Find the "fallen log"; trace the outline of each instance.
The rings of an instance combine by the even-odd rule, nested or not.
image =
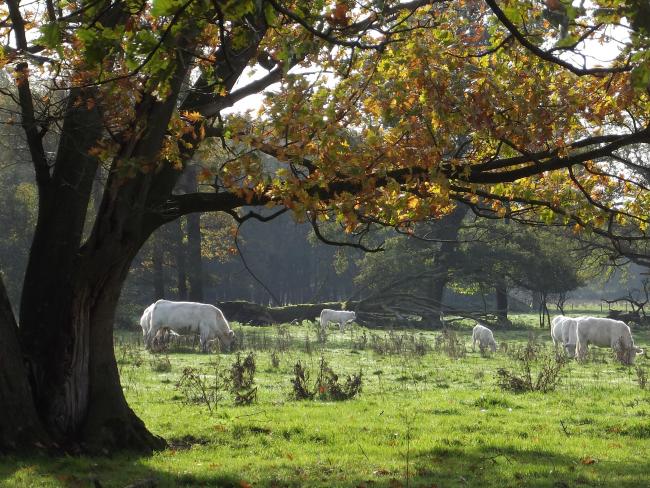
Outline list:
[[[269,307],[262,305],[245,301],[224,301],[217,305],[229,320],[252,325],[268,325],[278,323],[289,323],[293,321],[314,320],[319,317],[322,309],[327,308],[335,310],[344,310],[343,302],[326,302],[311,304],[305,304],[289,305],[281,307]],[[352,309],[349,303],[347,309]]]

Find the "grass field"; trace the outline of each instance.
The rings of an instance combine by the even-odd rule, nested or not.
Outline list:
[[[454,332],[459,342],[435,345],[436,333],[371,331],[357,327],[351,332],[329,331],[327,341],[319,341],[313,325],[267,327],[234,327],[242,339],[241,351],[255,351],[257,402],[248,406],[234,406],[233,395],[222,389],[219,402],[188,403],[191,395],[176,387],[185,369],[193,367],[207,387],[214,384],[216,371],[228,373],[235,353],[203,355],[181,347],[174,352],[154,356],[140,348],[137,334],[121,333],[115,340],[124,389],[131,405],[152,431],[168,439],[171,447],[150,457],[122,456],[93,458],[25,459],[0,459],[0,486],[81,487],[85,486],[122,487],[141,482],[140,486],[325,487],[499,487],[650,486],[650,384],[642,390],[638,375],[650,370],[650,360],[643,354],[632,368],[617,364],[606,350],[597,349],[586,364],[571,361],[560,371],[561,382],[555,391],[516,393],[499,388],[497,369],[520,370],[522,364],[513,358],[533,337],[540,346],[536,349],[539,359],[532,362],[534,376],[546,357],[554,357],[548,331],[533,329],[494,331],[498,343],[508,343],[487,358],[471,350],[469,328]],[[291,382],[297,360],[310,369],[312,383],[317,374],[321,355],[342,379],[348,374],[362,371],[362,393],[352,400],[294,400]],[[635,331],[635,341],[643,348],[650,346],[649,331]],[[535,323],[533,316],[518,321]]]

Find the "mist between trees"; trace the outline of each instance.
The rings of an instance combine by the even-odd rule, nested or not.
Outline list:
[[[136,330],[143,308],[159,298],[197,301],[218,304],[231,301],[246,301],[271,307],[299,304],[331,302],[329,306],[360,307],[367,325],[388,326],[400,323],[429,328],[440,326],[440,311],[451,316],[460,312],[508,325],[508,312],[555,312],[572,301],[597,303],[601,300],[628,296],[643,298],[643,267],[611,260],[604,241],[592,236],[588,239],[563,228],[531,228],[516,223],[478,219],[463,207],[445,219],[420,223],[412,236],[377,226],[366,238],[370,246],[382,246],[382,252],[368,253],[353,247],[330,246],[320,241],[309,224],[296,222],[290,215],[282,215],[267,223],[252,220],[239,227],[235,220],[224,214],[193,214],[163,226],[150,238],[134,261],[118,307],[116,327]],[[0,172],[0,185],[8,190],[0,193],[0,225],[6,232],[0,244],[0,257],[10,297],[17,304],[35,218],[36,189],[30,167],[20,163],[7,166]],[[196,167],[189,167],[178,185],[179,191],[189,191],[197,186]],[[352,242],[336,223],[323,226],[322,232],[337,242]],[[259,312],[243,316],[256,318],[263,323],[273,321]],[[315,309],[294,316],[314,319],[320,311]],[[3,147],[4,161],[12,160],[11,147]],[[251,207],[250,211],[265,213],[265,208]],[[625,310],[623,301],[616,307]]]

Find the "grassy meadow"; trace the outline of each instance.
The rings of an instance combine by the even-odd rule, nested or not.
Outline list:
[[[493,355],[471,350],[471,327],[460,327],[440,341],[438,332],[367,330],[357,326],[343,334],[331,327],[325,337],[319,337],[315,326],[307,323],[260,328],[235,325],[242,362],[249,350],[254,352],[256,400],[250,405],[238,405],[224,383],[237,352],[203,355],[184,345],[174,345],[166,352],[153,355],[142,348],[139,334],[121,332],[116,338],[116,350],[124,389],[131,405],[149,428],[169,441],[169,448],[152,456],[74,457],[0,460],[0,487],[107,487],[146,486],[303,487],[563,487],[586,486],[637,487],[650,486],[650,384],[642,388],[645,375],[650,375],[650,358],[641,354],[632,368],[617,363],[608,350],[595,348],[585,364],[568,361],[559,372],[561,381],[554,391],[515,392],[499,387],[500,367],[518,376],[525,365],[519,358],[527,350],[534,380],[542,367],[557,364],[548,331],[530,327],[537,317],[515,317],[521,328],[494,332],[499,348]],[[362,392],[350,400],[336,401],[329,399],[295,400],[292,384],[298,360],[307,370],[313,388],[322,356],[343,384],[348,375],[362,372]],[[636,343],[645,348],[650,346],[650,330],[634,331]],[[328,396],[323,387],[312,391],[317,396]]]

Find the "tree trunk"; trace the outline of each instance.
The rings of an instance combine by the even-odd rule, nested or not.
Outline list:
[[[500,283],[495,286],[495,290],[496,312],[497,319],[500,323],[507,324],[509,323],[508,314],[508,297],[507,290],[505,284]]]
[[[76,319],[82,322],[90,319],[88,324],[91,329],[89,349],[90,353],[88,406],[80,433],[79,439],[85,451],[105,454],[114,450],[133,449],[142,452],[149,452],[164,448],[166,444],[163,439],[150,433],[142,422],[129,407],[123,394],[113,348],[113,326],[116,308],[122,286],[126,278],[132,257],[131,253],[124,252],[115,256],[114,265],[111,269],[95,270],[88,275],[83,289],[88,291],[77,310]],[[97,258],[88,255],[87,259],[91,261]]]
[[[203,277],[203,273],[201,245],[200,213],[191,213],[186,216],[187,246],[187,273],[189,285],[189,300],[197,302],[204,302]],[[193,193],[198,190],[197,183],[197,166],[191,163],[186,169],[179,184],[186,193]]]
[[[201,252],[200,214],[194,213],[187,215],[188,255],[188,263],[189,299],[196,302],[204,302],[203,277],[203,272]]]
[[[153,236],[152,257],[153,272],[154,292],[154,300],[163,299],[165,298],[165,287],[164,266],[163,235],[159,232]]]
[[[185,247],[183,243],[182,223],[182,219],[178,219],[174,222],[170,224],[173,226],[172,232],[177,274],[177,286],[178,290],[177,299],[184,302],[188,297],[186,263],[186,256]]]
[[[33,451],[53,446],[38,416],[33,399],[21,353],[17,335],[17,325],[10,304],[3,281],[0,275],[0,413],[0,452]]]
[[[87,153],[101,135],[102,127],[97,109],[86,109],[86,103],[78,104],[78,99],[93,98],[94,90],[73,89],[70,94],[54,171],[50,179],[39,178],[39,205],[37,222],[24,279],[20,310],[21,325],[19,331],[21,349],[28,366],[29,377],[37,411],[50,435],[63,446],[76,428],[69,420],[81,416],[85,408],[87,385],[87,354],[88,330],[76,328],[69,318],[73,303],[74,284],[78,270],[78,251],[81,240],[93,182],[98,162]]]
[[[443,227],[440,232],[438,238],[443,240],[435,257],[434,265],[436,270],[441,271],[435,273],[431,281],[430,291],[431,301],[439,307],[439,313],[431,315],[428,319],[429,322],[434,329],[442,327],[441,314],[443,307],[443,303],[444,291],[450,278],[450,270],[453,264],[454,254],[458,246],[457,241],[462,222],[469,209],[467,205],[459,204],[452,214],[446,217],[442,223]]]

